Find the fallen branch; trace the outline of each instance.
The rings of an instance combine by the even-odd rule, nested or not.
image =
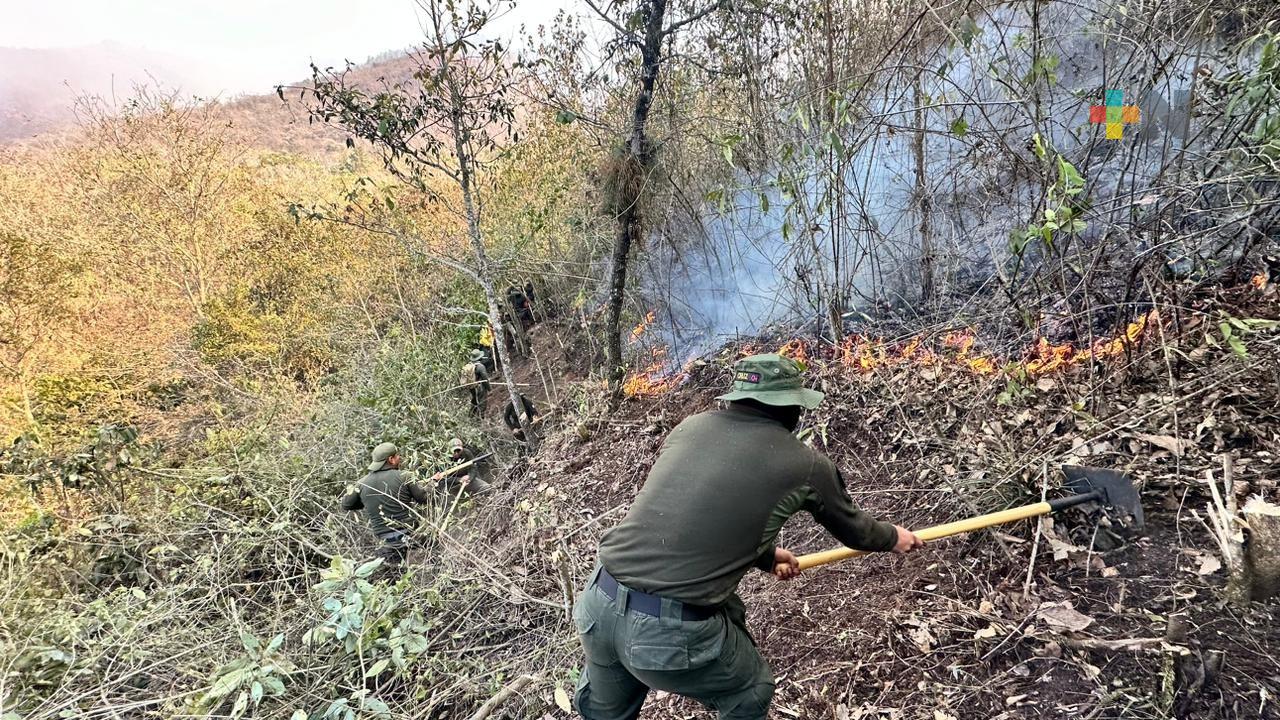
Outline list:
[[[469,720],[485,720],[501,705],[523,690],[527,686],[532,683],[541,680],[541,675],[526,674],[517,678],[499,691],[481,706],[474,714],[470,716]]]
[[[1091,638],[1063,638],[1062,644],[1073,649],[1092,650],[1098,650],[1110,652],[1133,652],[1137,653],[1162,655],[1166,653],[1174,653],[1180,655],[1190,654],[1190,649],[1184,646],[1171,644],[1163,638],[1129,638],[1110,640],[1089,637]]]

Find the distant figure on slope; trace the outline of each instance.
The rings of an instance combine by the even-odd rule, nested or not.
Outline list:
[[[515,437],[519,439],[524,439],[523,427],[528,427],[538,419],[539,412],[530,400],[524,394],[518,394],[522,409],[518,416],[515,406],[509,399],[504,410],[504,421]]]
[[[383,544],[377,554],[391,566],[402,564],[407,554],[410,535],[415,527],[414,513],[409,507],[410,503],[426,504],[429,500],[428,493],[400,471],[401,459],[395,444],[384,442],[375,447],[371,455],[372,462],[368,467],[369,473],[340,499],[340,506],[347,511],[363,510],[371,531]]]
[[[469,497],[489,491],[490,485],[486,479],[489,473],[488,459],[479,455],[474,449],[466,447],[460,438],[451,438],[450,443],[450,461],[454,466],[469,462],[474,463],[469,467],[437,474],[431,477],[437,484],[437,490],[450,496],[464,490]]]
[[[788,358],[773,354],[747,357],[737,362],[733,391],[720,397],[728,407],[690,416],[671,431],[626,517],[601,540],[598,567],[576,602],[573,614],[586,657],[575,695],[577,711],[588,720],[631,720],[638,716],[650,688],[685,695],[717,710],[721,719],[765,720],[774,690],[774,678],[746,628],[744,604],[735,591],[741,579],[753,567],[786,580],[799,575],[798,558],[776,544],[776,536],[790,516],[804,509],[847,546],[865,550],[907,552],[923,545],[911,531],[876,519],[853,506],[837,466],[793,436],[803,410],[816,408],[824,394],[803,387],[800,366]]]
[[[460,386],[467,389],[470,399],[470,411],[476,417],[481,417],[490,389],[489,374],[484,362],[485,354],[482,350],[476,349],[471,352],[470,359],[462,368],[459,378]]]
[[[514,285],[507,287],[506,296],[508,301],[523,329],[527,329],[535,323],[535,318],[533,314],[531,294],[527,290],[523,291]],[[531,285],[526,287],[531,290]]]

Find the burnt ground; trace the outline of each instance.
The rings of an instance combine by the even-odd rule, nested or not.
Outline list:
[[[1280,718],[1280,638],[1276,601],[1237,609],[1222,600],[1225,571],[1215,567],[1216,546],[1205,525],[1206,471],[1220,476],[1224,456],[1233,463],[1237,496],[1260,494],[1275,501],[1280,427],[1277,351],[1270,336],[1253,338],[1248,359],[1201,343],[1193,321],[1151,333],[1133,353],[1106,366],[1076,367],[1026,383],[1009,399],[1007,377],[977,377],[961,370],[898,365],[863,374],[841,364],[833,352],[814,348],[811,371],[829,399],[808,421],[813,445],[841,465],[855,501],[884,518],[911,527],[922,527],[1059,493],[1056,468],[1071,462],[1118,468],[1140,483],[1147,519],[1145,533],[1099,531],[1099,517],[1073,512],[1043,524],[1027,521],[936,542],[908,557],[879,555],[815,569],[789,584],[753,573],[741,585],[751,628],[777,679],[773,718],[849,718]],[[593,565],[596,542],[634,497],[667,431],[687,415],[712,407],[738,349],[727,348],[662,396],[627,398],[618,412],[607,416],[597,390],[584,384],[559,395],[560,406],[537,455],[521,462],[492,507],[503,508],[482,531],[506,556],[523,591],[550,600],[563,597],[562,567],[579,586]],[[805,515],[784,528],[780,544],[800,552],[826,549],[834,542]],[[701,718],[713,715],[682,698],[656,694],[647,703],[644,718]],[[572,631],[562,618],[545,615],[539,641],[559,647],[564,667],[575,666]],[[546,348],[555,328],[539,327],[534,340]],[[542,712],[553,717],[569,716],[548,703]],[[1119,538],[1114,549],[1099,539],[1099,534]]]

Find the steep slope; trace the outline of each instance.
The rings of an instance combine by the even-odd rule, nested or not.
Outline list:
[[[778,679],[776,717],[830,718],[1211,717],[1277,717],[1274,649],[1280,646],[1275,604],[1236,610],[1223,606],[1214,546],[1199,520],[1207,497],[1201,478],[1232,457],[1238,492],[1276,499],[1273,446],[1279,435],[1275,386],[1264,378],[1276,368],[1276,337],[1253,338],[1249,361],[1204,347],[1195,315],[1179,329],[1172,314],[1123,359],[1050,373],[999,403],[1009,378],[908,362],[860,373],[828,350],[809,350],[827,402],[811,419],[814,445],[845,467],[855,501],[884,517],[914,528],[1035,499],[1060,465],[1078,463],[1119,468],[1142,484],[1148,531],[1107,552],[1096,539],[1096,518],[1077,513],[1045,522],[1038,538],[1035,521],[944,541],[910,557],[873,556],[813,571],[789,585],[753,575],[743,585],[751,626]],[[675,389],[661,395],[630,399],[620,417],[584,421],[549,438],[511,500],[519,508],[513,525],[535,527],[519,565],[529,593],[553,598],[567,569],[578,584],[591,572],[597,538],[626,510],[669,429],[689,414],[709,408],[728,380],[727,367],[740,350],[728,348]],[[807,519],[784,529],[783,544],[797,551],[823,550],[834,542]],[[694,705],[672,696],[651,697],[645,718],[701,717]],[[1232,312],[1249,317],[1274,317],[1274,298],[1244,290],[1234,295]],[[567,628],[557,634],[572,656],[574,644]]]

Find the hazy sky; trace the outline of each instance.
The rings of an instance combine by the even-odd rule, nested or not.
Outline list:
[[[348,59],[359,62],[384,51],[414,45],[421,35],[417,4],[412,0],[5,0],[0,27],[0,46],[34,48],[72,47],[108,42],[163,55],[196,86],[193,91],[230,94],[270,92],[276,83],[298,80],[308,75],[308,61],[334,65]],[[571,5],[571,0],[525,0],[497,26],[497,33],[511,38],[522,21],[531,26],[551,20],[558,8]]]

